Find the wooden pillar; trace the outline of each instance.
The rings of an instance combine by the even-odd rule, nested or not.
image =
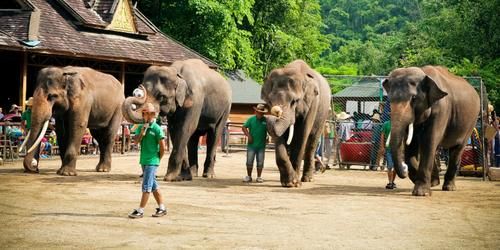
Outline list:
[[[122,84],[124,88],[125,91],[125,72],[126,74],[125,69],[125,62],[122,62],[121,64],[121,68],[120,81]]]
[[[21,67],[21,86],[19,95],[20,99],[20,103],[23,111],[25,108],[26,95],[27,89],[27,64],[28,52],[24,51],[23,56]]]
[[[119,153],[124,154],[125,152],[125,148],[126,144],[125,142],[126,138],[125,133],[125,126],[122,122],[121,129],[122,129],[121,140],[121,152]],[[123,91],[125,94],[125,62],[122,62],[121,65],[121,70],[120,81],[123,87]]]

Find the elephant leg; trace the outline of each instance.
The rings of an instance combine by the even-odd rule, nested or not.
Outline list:
[[[111,157],[116,134],[118,130],[121,125],[122,117],[121,112],[118,108],[114,114],[109,126],[104,128],[100,128],[99,131],[101,141],[97,140],[99,144],[100,154],[100,159],[96,167],[96,172],[110,172],[111,168],[112,157]]]
[[[302,179],[303,182],[312,182],[313,180],[313,171],[315,168],[315,155],[319,140],[319,134],[318,136],[316,132],[315,134],[317,135],[311,134],[309,137],[306,146],[304,158],[304,167]]]
[[[455,182],[455,178],[458,167],[461,161],[461,156],[465,148],[465,145],[459,145],[449,149],[449,155],[448,166],[445,174],[444,181],[442,188],[442,190],[447,191],[455,191],[456,189]]]
[[[69,133],[67,142],[68,142],[66,150],[63,157],[62,164],[61,168],[56,173],[60,175],[71,176],[76,176],[76,162],[80,148],[81,144],[81,139],[85,131],[87,124],[85,120],[78,119],[75,121],[69,121],[69,129],[71,129],[71,133]]]
[[[438,186],[440,183],[439,175],[440,171],[440,162],[439,157],[436,153],[436,155],[433,168],[432,170],[431,179],[431,187]]]
[[[227,115],[224,115],[217,123],[214,129],[209,129],[207,132],[207,145],[206,160],[205,158],[203,177],[207,177],[214,178],[215,176],[214,170],[214,166],[216,159],[216,151],[219,138],[221,138],[225,123],[227,119]]]
[[[187,150],[188,154],[188,159],[189,165],[188,167],[192,176],[194,176],[198,177],[198,171],[199,167],[198,162],[198,150],[200,134],[199,134],[195,132],[190,138],[188,142]]]
[[[185,162],[187,158],[186,153],[186,148],[189,140],[195,131],[198,125],[198,120],[199,114],[202,110],[193,110],[193,109],[184,116],[184,119],[179,119],[175,121],[172,119],[174,129],[171,130],[171,136],[173,148],[168,162],[168,167],[167,172],[164,178],[164,181],[183,181],[182,176],[180,176],[182,166]]]
[[[181,166],[181,171],[180,175],[178,179],[187,181],[191,181],[194,174],[195,175],[197,176],[197,173],[192,171],[194,170],[191,167],[190,169],[190,164],[188,158],[188,153],[189,151],[187,147],[185,150],[186,151],[184,155],[185,155],[183,162]]]
[[[419,165],[417,172],[417,176],[412,194],[415,196],[422,196],[431,195],[431,189],[430,191],[431,183],[431,173],[435,163],[436,152],[438,144],[437,141],[440,141],[436,138],[441,138],[442,135],[437,135],[430,132],[425,134],[425,135],[420,146]],[[429,129],[432,131],[432,125]]]
[[[285,144],[284,139],[280,138],[277,138],[275,147],[276,157],[276,163],[279,169],[280,173],[280,179],[282,187],[297,187],[301,185],[297,172],[294,170],[292,165],[289,159],[287,150]]]
[[[418,138],[415,138],[405,151],[405,160],[408,164],[409,177],[412,182],[415,183],[417,179],[418,171],[417,171],[419,164],[418,157],[419,147]]]
[[[59,155],[61,159],[61,163],[63,161],[66,151],[68,143],[69,134],[68,128],[67,130],[68,125],[64,118],[57,118],[56,121],[56,138],[59,149]]]
[[[294,170],[297,174],[301,172],[299,171],[301,170],[304,157],[305,147],[305,142],[303,122],[299,119],[294,126],[295,127],[292,141],[288,147],[289,151],[289,157]],[[289,132],[287,132],[284,136],[283,138],[287,138]]]
[[[204,178],[213,178],[215,177],[214,170],[215,157],[216,153],[217,142],[216,138],[220,138],[220,133],[218,136],[216,133],[215,129],[209,129],[207,132],[206,145],[207,149],[206,152],[206,156],[204,164],[203,175]]]

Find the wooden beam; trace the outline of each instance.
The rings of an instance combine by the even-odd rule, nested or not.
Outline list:
[[[23,54],[23,58],[21,66],[21,79],[22,83],[19,95],[20,97],[20,102],[23,110],[25,109],[25,105],[27,88],[27,64],[28,52],[25,51]]]

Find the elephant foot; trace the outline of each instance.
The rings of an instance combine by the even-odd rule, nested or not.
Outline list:
[[[429,186],[421,184],[416,184],[413,190],[412,195],[415,196],[431,196],[431,191]]]
[[[25,168],[24,171],[24,173],[37,174],[39,173],[39,169],[37,168],[33,169]]]
[[[203,173],[202,177],[207,178],[215,178],[215,174],[212,173],[212,174]]]
[[[193,166],[189,168],[190,173],[192,177],[195,176],[193,177],[198,177],[198,168],[195,166]]]
[[[302,175],[301,182],[311,182],[313,181],[313,177],[308,175],[304,175],[303,177]]]
[[[297,179],[299,178],[294,177],[292,180],[286,180],[290,178],[284,178],[284,180],[282,180],[281,185],[284,187],[299,187],[301,186],[301,182]]]
[[[180,174],[179,176],[181,181],[190,181],[194,178],[192,178],[192,174],[191,169],[182,169]]]
[[[185,175],[181,174],[177,175],[172,174],[168,174],[164,177],[164,181],[169,182],[175,182],[186,181],[190,181],[192,180],[192,176],[190,175]]]
[[[455,191],[456,189],[455,183],[450,181],[451,182],[445,182],[443,185],[442,190],[445,191]]]
[[[433,178],[431,181],[431,187],[434,187],[439,185],[440,184],[440,180],[439,177],[437,178]]]
[[[96,171],[99,172],[109,172],[111,170],[111,166],[106,164],[98,164],[96,167]]]
[[[61,167],[57,172],[58,175],[69,176],[76,176],[77,174],[76,170],[75,168],[65,167]]]

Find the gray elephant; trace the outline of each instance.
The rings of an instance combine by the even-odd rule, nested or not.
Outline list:
[[[330,90],[329,85],[325,78],[308,66],[304,61],[296,60],[281,68],[274,69],[267,77],[261,91],[261,97],[271,108],[271,116],[266,116],[269,135],[273,136],[276,146],[276,163],[280,172],[280,180],[283,187],[298,187],[303,182],[309,182],[313,180],[314,158],[316,149],[328,115],[330,106]],[[300,171],[303,160],[304,166],[302,177],[300,179]]]
[[[32,114],[32,125],[26,143],[27,152],[23,164],[26,172],[38,172],[38,146],[46,131],[51,115],[56,119],[56,133],[62,165],[57,173],[61,175],[76,175],[76,162],[80,149],[82,137],[88,126],[93,137],[98,141],[100,150],[100,159],[95,170],[102,172],[108,172],[111,168],[111,154],[115,136],[122,120],[121,106],[125,98],[122,84],[111,75],[102,73],[89,68],[68,66],[63,68],[55,67],[48,67],[43,69],[38,73],[37,84],[33,97]]]
[[[446,191],[452,191],[456,189],[454,179],[467,141],[476,123],[480,107],[480,99],[474,88],[465,80],[450,73],[445,67],[426,66],[421,68],[413,67],[396,69],[390,73],[389,78],[384,81],[383,85],[388,94],[391,108],[391,124],[392,128],[389,141],[397,175],[401,178],[405,178],[408,174],[415,185],[412,194],[416,196],[430,195],[430,188],[439,184],[439,164],[436,160],[436,153],[438,146],[449,149],[449,159],[442,189]]]
[[[160,111],[160,115],[167,115],[168,125],[173,147],[169,160],[165,181],[174,181],[191,180],[193,175],[197,175],[198,165],[198,144],[200,136],[207,134],[207,153],[203,171],[203,177],[214,177],[214,170],[215,156],[217,143],[230,112],[232,91],[228,82],[218,73],[210,68],[199,59],[191,59],[183,61],[176,61],[170,67],[162,66],[151,66],[145,73],[142,84],[132,97],[128,97],[123,104],[124,117],[129,121],[135,123],[143,122],[139,109],[146,103],[152,103],[156,110]],[[188,159],[186,155],[186,147],[188,152]]]

